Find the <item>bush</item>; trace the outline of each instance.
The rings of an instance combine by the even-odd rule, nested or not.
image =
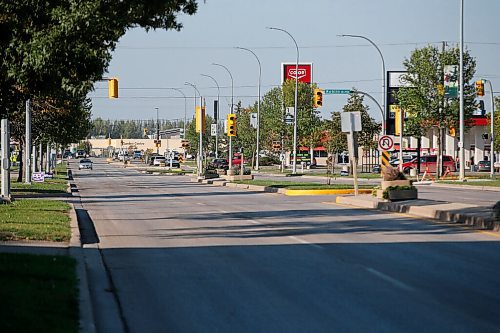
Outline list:
[[[281,163],[279,159],[279,157],[273,156],[264,156],[266,157],[261,157],[259,160],[259,165],[262,166],[270,166]]]

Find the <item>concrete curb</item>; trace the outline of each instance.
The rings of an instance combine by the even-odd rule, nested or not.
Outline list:
[[[444,222],[468,225],[478,229],[488,230],[500,232],[500,221],[494,221],[492,212],[480,206],[455,203],[439,203],[428,200],[411,200],[399,202],[376,201],[368,198],[349,196],[336,197],[336,203],[349,205],[361,208],[374,209],[391,212],[405,213],[417,217],[429,219],[433,219]]]
[[[95,322],[93,314],[93,311],[89,288],[87,273],[85,265],[85,261],[81,244],[80,235],[76,213],[73,204],[70,204],[71,208],[70,212],[72,236],[71,237],[69,251],[70,256],[76,260],[77,264],[76,270],[79,281],[78,290],[79,288],[79,314],[80,332],[87,333],[92,333],[96,332]]]
[[[93,312],[93,308],[90,294],[88,277],[83,249],[81,242],[81,238],[77,215],[74,205],[70,203],[71,208],[69,213],[71,220],[70,224],[71,230],[71,237],[69,247],[69,255],[75,259],[77,263],[76,271],[79,281],[78,287],[79,291],[79,316],[80,332],[85,333],[95,333],[96,329],[95,320]],[[79,197],[78,192],[72,192],[71,189],[76,187],[74,180],[69,180],[69,189],[73,197]]]
[[[308,190],[293,190],[287,189],[285,195],[291,196],[312,195],[337,195],[354,194],[354,189],[330,189]],[[370,194],[372,193],[372,189],[358,189],[358,193],[363,194]]]
[[[463,185],[445,184],[436,183],[432,183],[431,186],[440,187],[456,188],[461,189],[468,189],[484,191],[489,191],[500,192],[500,187],[486,186]]]

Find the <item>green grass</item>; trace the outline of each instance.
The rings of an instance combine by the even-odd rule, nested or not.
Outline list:
[[[314,183],[304,182],[280,181],[262,180],[244,180],[242,181],[236,181],[236,183],[252,185],[266,186],[270,187],[279,188],[284,188],[298,190],[325,189],[352,189],[354,185],[348,184],[332,184],[330,185]],[[374,185],[359,185],[359,188],[370,189],[374,187]]]
[[[479,186],[485,186],[500,187],[500,179],[496,179],[490,181],[486,180],[468,181],[464,182],[454,181],[439,181],[439,183],[448,184],[460,185]]]
[[[78,332],[79,326],[78,298],[77,279],[75,271],[76,264],[73,258],[61,256],[42,256],[22,254],[14,254],[0,253],[0,332]]]
[[[67,193],[67,180],[65,179],[53,178],[55,179],[46,179],[45,182],[41,183],[32,182],[31,184],[28,184],[20,182],[11,182],[12,195],[21,194],[26,194],[49,193]]]
[[[25,240],[54,241],[58,242],[69,241],[71,236],[70,225],[70,218],[67,213],[70,208],[68,204],[60,201],[50,200],[28,199],[17,200],[10,204],[6,204],[0,205],[0,240]]]
[[[54,177],[57,179],[66,179],[67,177],[67,164],[64,160],[64,162],[57,164],[54,170]]]

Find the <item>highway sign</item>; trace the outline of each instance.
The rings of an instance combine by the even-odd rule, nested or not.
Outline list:
[[[394,144],[394,142],[391,136],[389,136],[385,135],[385,136],[380,137],[379,142],[379,146],[381,150],[386,151],[390,150],[393,148]]]
[[[350,94],[351,92],[351,90],[349,89],[324,89],[324,94]]]

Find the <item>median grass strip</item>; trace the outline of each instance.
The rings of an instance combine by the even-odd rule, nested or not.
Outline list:
[[[278,188],[284,188],[292,190],[320,190],[327,189],[331,190],[342,189],[353,189],[353,185],[349,184],[333,184],[329,185],[310,182],[301,182],[283,181],[261,180],[244,180],[240,181],[235,181],[235,183],[263,186]],[[375,187],[374,185],[359,185],[359,188],[364,189],[371,189]]]
[[[0,316],[0,332],[78,332],[79,326],[77,279],[75,269],[76,264],[73,258],[61,256],[43,256],[22,254],[0,253]]]
[[[497,179],[493,180],[473,180],[464,182],[456,181],[440,181],[437,183],[444,184],[465,185],[470,186],[483,186],[500,187],[500,179]]]
[[[70,208],[68,204],[63,201],[31,199],[26,199],[22,200],[17,200],[10,204],[6,204],[0,205],[0,240],[27,240],[46,241],[65,242],[69,241],[71,235],[70,226],[70,218],[67,213]]]

